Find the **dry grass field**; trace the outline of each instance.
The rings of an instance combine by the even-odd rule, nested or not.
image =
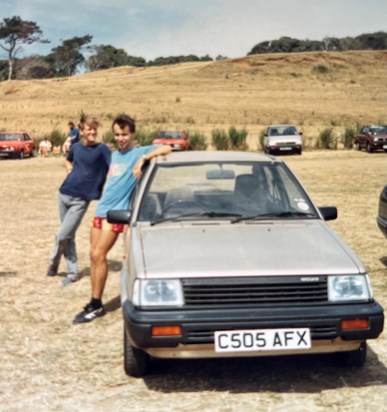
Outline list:
[[[65,173],[62,158],[32,158],[34,159],[0,161],[0,211],[2,218],[0,245],[0,298],[2,313],[0,327],[0,411],[185,411],[349,411],[358,410],[387,411],[387,345],[385,334],[377,340],[369,342],[369,355],[365,367],[359,370],[338,367],[330,356],[318,356],[238,360],[174,361],[158,363],[155,373],[143,379],[127,378],[122,368],[122,317],[119,305],[119,274],[123,249],[119,241],[109,256],[110,273],[105,298],[108,315],[87,325],[72,325],[71,320],[89,298],[88,222],[95,205],[91,207],[78,233],[80,267],[84,276],[79,282],[63,287],[60,283],[61,276],[49,279],[45,274],[48,257],[58,225],[56,193]],[[378,195],[386,180],[386,155],[343,150],[339,151],[309,151],[300,156],[283,158],[303,182],[319,205],[337,205],[340,217],[330,224],[352,247],[366,266],[373,282],[375,297],[387,308],[387,242],[378,231],[375,221]]]
[[[119,299],[119,276],[123,251],[122,243],[118,242],[109,255],[110,274],[105,295],[107,315],[89,324],[72,326],[72,318],[89,299],[88,231],[95,204],[91,206],[77,234],[80,267],[83,276],[79,282],[63,287],[60,283],[64,272],[54,279],[44,275],[59,220],[56,201],[57,191],[65,175],[62,158],[51,157],[20,160],[0,160],[0,308],[0,411],[132,411],[288,411],[387,411],[387,344],[385,334],[370,343],[367,364],[360,370],[337,367],[331,356],[284,357],[241,360],[171,361],[158,363],[154,373],[143,379],[127,378],[122,367],[122,341],[123,325]],[[259,56],[225,61],[139,69],[128,67],[66,79],[0,83],[0,128],[26,129],[38,136],[56,127],[65,131],[68,119],[76,119],[82,110],[100,117],[107,131],[115,114],[124,111],[134,115],[144,127],[183,127],[208,133],[213,127],[246,126],[250,132],[249,149],[256,150],[258,132],[268,123],[290,121],[301,127],[309,147],[317,130],[334,125],[338,128],[358,122],[376,122],[385,119],[387,98],[386,77],[387,52],[349,52]],[[375,220],[379,194],[387,179],[387,154],[381,153],[369,154],[352,150],[322,151],[307,150],[300,156],[282,157],[302,181],[318,205],[337,205],[339,212],[338,220],[329,223],[351,246],[366,266],[372,280],[376,299],[387,308],[387,242],[378,230]],[[312,72],[315,65],[325,65],[330,69],[324,74]]]
[[[214,128],[245,127],[249,132],[248,142],[251,150],[256,150],[259,132],[269,123],[294,123],[303,131],[306,147],[312,147],[319,132],[327,127],[333,127],[339,137],[345,127],[358,123],[386,121],[387,88],[386,83],[387,51],[363,51],[359,52],[332,52],[260,55],[214,62],[187,63],[167,66],[144,68],[124,67],[66,78],[44,80],[0,82],[0,129],[25,129],[38,137],[55,129],[66,131],[68,119],[78,120],[81,110],[96,115],[102,120],[104,132],[109,129],[113,117],[120,112],[126,112],[136,118],[139,126],[150,129],[179,127],[192,131],[202,131],[209,139]]]

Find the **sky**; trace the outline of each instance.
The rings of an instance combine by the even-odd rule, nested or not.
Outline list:
[[[111,45],[117,48],[123,48],[128,55],[142,57],[148,61],[163,57],[194,54],[199,57],[207,55],[215,59],[218,55],[233,58],[245,56],[258,43],[287,36],[303,40],[321,40],[325,37],[353,37],[361,34],[382,31],[387,32],[387,0],[381,0],[61,0],[1,0],[0,21],[8,17],[19,16],[23,19],[36,22],[50,44],[34,44],[25,47],[19,57],[37,54],[46,55],[64,40],[87,35],[94,36],[90,45]],[[6,59],[5,53],[0,49],[0,59]]]

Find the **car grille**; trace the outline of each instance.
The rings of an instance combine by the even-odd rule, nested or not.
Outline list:
[[[235,306],[242,307],[252,305],[260,305],[265,306],[270,305],[293,304],[311,304],[327,302],[327,276],[312,277],[300,276],[277,276],[275,277],[243,278],[233,279],[226,278],[212,279],[183,279],[183,285],[184,297],[186,306]]]

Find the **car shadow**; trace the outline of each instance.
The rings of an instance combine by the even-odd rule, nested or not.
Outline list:
[[[0,277],[12,277],[17,275],[17,271],[0,271]]]
[[[379,361],[377,354],[368,346],[368,355],[366,363],[362,368],[351,368],[339,366],[334,354],[271,357],[192,360],[157,360],[151,364],[151,374],[144,377],[144,382],[149,389],[166,393],[179,392],[185,392],[214,391],[236,393],[246,393],[264,391],[283,393],[289,392],[308,393],[317,393],[331,389],[346,387],[383,386],[387,384],[387,370],[384,364]]]
[[[387,267],[387,256],[384,256],[379,259],[382,264],[386,267]]]

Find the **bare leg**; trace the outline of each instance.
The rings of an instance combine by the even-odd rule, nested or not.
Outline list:
[[[104,230],[93,228],[91,228],[90,241],[91,247],[90,251],[91,267],[91,278],[92,298],[101,300],[108,275],[107,254],[114,245],[118,237],[119,233],[116,233],[109,230]]]

